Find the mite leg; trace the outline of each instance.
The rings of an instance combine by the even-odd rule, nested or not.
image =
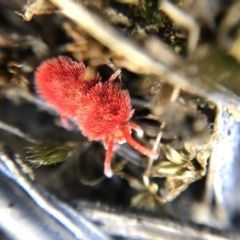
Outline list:
[[[104,163],[104,173],[106,177],[111,178],[113,176],[113,172],[111,168],[111,162],[113,151],[114,144],[112,139],[108,140],[104,140],[104,144],[106,151],[106,155]]]
[[[107,81],[112,82],[120,75],[121,71],[121,69],[119,69],[114,73],[113,73]]]
[[[134,149],[138,151],[142,154],[148,156],[150,158],[157,159],[159,155],[159,154],[152,150],[142,145],[133,139],[131,135],[127,132],[125,132],[123,136],[124,136],[126,140]]]
[[[72,131],[74,128],[74,126],[69,122],[69,118],[65,116],[60,116],[60,118],[59,122],[56,123],[61,127],[62,127],[68,131]]]
[[[141,138],[143,137],[144,133],[143,129],[138,125],[132,122],[129,122],[128,124],[130,128],[134,130],[135,131],[136,131],[138,137]]]

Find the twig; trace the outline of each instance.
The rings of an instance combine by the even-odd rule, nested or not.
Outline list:
[[[8,176],[10,172],[10,178],[17,182],[20,187],[27,192],[30,197],[37,205],[51,216],[58,222],[62,224],[62,226],[66,227],[71,233],[75,235],[75,239],[96,239],[109,240],[109,238],[103,233],[99,231],[96,227],[74,211],[67,205],[59,201],[55,198],[43,190],[36,188],[33,182],[28,180],[11,158],[7,156],[2,146],[0,144],[0,172],[3,170]],[[2,165],[6,165],[3,169]]]
[[[189,34],[188,41],[187,45],[188,53],[190,53],[194,51],[197,45],[199,38],[200,32],[200,28],[196,21],[188,14],[179,9],[177,6],[172,3],[167,1],[168,0],[160,0],[159,3],[161,9],[178,25],[187,29]]]
[[[224,87],[214,82],[211,83],[202,81],[203,79],[187,77],[183,73],[175,71],[155,59],[142,49],[137,43],[132,41],[116,30],[93,13],[84,8],[81,4],[73,2],[72,0],[49,0],[59,8],[64,15],[73,21],[104,45],[113,51],[116,55],[124,57],[125,61],[120,64],[125,67],[133,71],[146,74],[152,74],[162,78],[161,80],[190,93],[198,95],[207,99],[217,104],[218,103],[225,105],[227,107],[235,109],[240,111],[240,98]]]
[[[161,239],[197,239],[201,240],[205,239],[220,240],[224,240],[229,239],[228,237],[220,236],[220,234],[208,232],[208,229],[202,232],[196,225],[188,226],[184,221],[180,224],[164,219],[158,219],[153,217],[149,217],[138,214],[119,212],[115,209],[111,209],[107,208],[107,211],[104,210],[104,206],[97,207],[95,205],[78,201],[78,208],[81,213],[88,218],[91,218],[94,222],[98,222],[101,229],[105,232],[111,235],[118,236],[123,239],[138,239],[145,240],[150,239],[154,240]]]
[[[2,129],[10,133],[26,140],[32,143],[36,143],[37,141],[31,138],[27,135],[21,131],[17,128],[8,124],[4,123],[5,122],[0,121],[0,129]]]

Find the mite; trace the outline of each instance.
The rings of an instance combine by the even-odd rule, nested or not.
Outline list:
[[[113,174],[111,167],[111,162],[112,154],[117,144],[128,142],[131,146],[142,154],[155,159],[159,156],[157,153],[143,146],[130,136],[133,129],[142,137],[144,131],[137,125],[130,121],[134,111],[131,106],[129,92],[122,90],[120,84],[113,82],[119,74],[120,70],[116,71],[107,81],[103,81],[98,72],[92,79],[87,78],[85,63],[74,61],[67,57],[61,56],[46,61],[42,63],[35,73],[35,81],[36,89],[40,96],[47,101],[47,103],[57,111],[63,119],[71,118],[75,121],[82,132],[90,141],[97,141],[102,140],[106,151],[106,155],[104,165],[104,174],[110,178]]]

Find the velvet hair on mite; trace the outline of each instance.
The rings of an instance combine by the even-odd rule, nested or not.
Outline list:
[[[36,89],[40,96],[52,107],[57,111],[62,118],[72,118],[76,123],[84,135],[91,141],[97,141],[102,140],[106,151],[106,155],[104,163],[104,174],[110,178],[113,174],[111,167],[111,160],[115,144],[129,143],[131,146],[142,154],[155,159],[158,158],[158,154],[142,145],[132,138],[131,133],[134,129],[139,136],[143,136],[143,131],[141,127],[130,121],[134,111],[132,108],[128,91],[122,90],[120,85],[114,81],[120,73],[120,70],[116,71],[108,80],[103,82],[101,77],[98,72],[90,79],[87,77],[86,68],[83,62],[77,62],[67,57],[61,56],[57,58],[53,58],[42,63],[35,72],[35,81]]]

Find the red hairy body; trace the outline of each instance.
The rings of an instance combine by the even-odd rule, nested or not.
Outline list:
[[[85,79],[86,68],[84,64],[73,61],[69,58],[65,57],[60,57],[45,61],[38,69],[35,74],[35,82],[38,93],[52,106],[59,112],[61,116],[72,117],[73,119],[76,115],[76,109],[78,109],[84,96],[85,97],[92,87],[101,80],[100,76],[98,74],[92,79]]]
[[[53,107],[57,110],[62,117],[70,117],[74,119],[83,133],[90,141],[102,139],[107,152],[105,162],[105,167],[104,171],[106,176],[110,177],[112,173],[110,165],[114,144],[118,143],[120,144],[127,141],[130,145],[143,154],[157,159],[158,154],[137,143],[131,136],[131,128],[141,134],[143,133],[140,127],[129,121],[132,116],[133,112],[130,101],[129,92],[121,90],[120,84],[113,82],[119,73],[118,71],[106,81],[104,83],[98,73],[91,79],[86,77],[86,68],[84,64],[73,61],[67,57],[58,57],[44,62],[37,70],[35,74],[35,82],[38,93]]]
[[[82,107],[77,112],[76,120],[79,125],[82,129],[83,134],[89,138],[89,140],[98,140],[102,138],[106,135],[109,135],[115,131],[116,126],[120,126],[123,122],[126,122],[132,117],[133,111],[131,108],[129,95],[127,91],[121,91],[119,84],[115,84],[106,82],[106,83],[99,82],[92,88],[82,101]]]

